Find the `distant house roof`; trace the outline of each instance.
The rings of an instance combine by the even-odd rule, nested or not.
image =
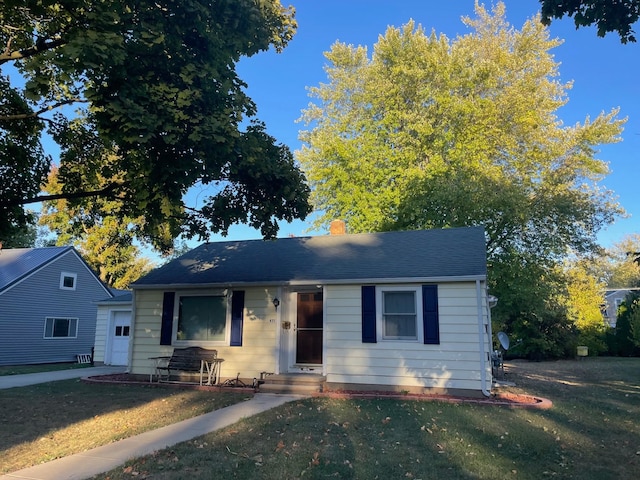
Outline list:
[[[45,248],[27,248],[5,249],[0,251],[0,291],[1,291],[24,278],[39,268],[49,263],[66,252],[72,249],[72,247],[49,247]]]
[[[6,249],[0,250],[0,293],[9,288],[50,263],[69,252],[73,252],[77,257],[95,277],[98,282],[102,283],[95,273],[91,269],[72,246],[67,246],[63,247],[24,248]],[[105,292],[110,293],[105,285]]]
[[[132,291],[126,291],[111,289],[111,291],[115,296],[111,298],[107,298],[96,303],[100,305],[123,304],[132,302]]]
[[[347,235],[331,235],[310,237],[207,243],[154,270],[133,284],[133,288],[152,288],[158,286],[214,285],[227,286],[242,284],[285,284],[311,282],[335,283],[414,279],[426,280],[486,277],[486,249],[484,228],[480,227],[408,231]]]

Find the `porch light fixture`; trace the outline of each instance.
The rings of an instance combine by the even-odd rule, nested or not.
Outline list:
[[[278,306],[280,305],[280,301],[277,297],[273,299],[272,302],[277,312]]]

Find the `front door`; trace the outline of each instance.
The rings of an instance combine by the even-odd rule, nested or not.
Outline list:
[[[295,361],[296,365],[322,365],[323,337],[323,295],[321,291],[313,292],[298,292],[297,296],[295,340],[296,348]]]
[[[114,311],[111,324],[110,353],[110,365],[128,365],[128,355],[130,331],[131,312],[127,311]]]

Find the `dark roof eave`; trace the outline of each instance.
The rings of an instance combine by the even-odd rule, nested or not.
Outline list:
[[[133,284],[130,288],[137,290],[154,290],[161,289],[166,290],[183,289],[206,288],[227,288],[268,286],[279,287],[310,285],[352,285],[356,284],[361,285],[367,284],[426,283],[454,283],[465,282],[486,281],[486,275],[480,275],[450,276],[428,277],[414,277],[380,278],[342,279],[314,279],[282,281],[254,282],[230,282],[208,283],[155,284],[139,285]]]

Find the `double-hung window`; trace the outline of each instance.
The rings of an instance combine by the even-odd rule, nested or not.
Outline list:
[[[421,296],[419,287],[380,287],[378,291],[380,311],[379,318],[381,340],[393,340],[416,341],[420,340],[422,336],[422,325]]]
[[[63,338],[77,338],[78,318],[49,317],[45,318],[44,339]]]
[[[218,344],[227,344],[229,340],[229,329],[230,315],[227,297],[222,295],[181,295],[178,300],[175,339],[179,342],[194,342],[200,344],[204,342],[214,342]]]

